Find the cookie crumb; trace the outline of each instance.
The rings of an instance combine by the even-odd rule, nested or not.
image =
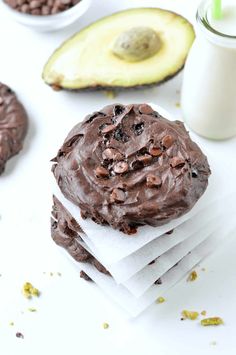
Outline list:
[[[198,312],[194,311],[183,310],[182,313],[183,318],[185,319],[196,320],[198,318],[199,314]]]
[[[201,325],[204,326],[215,326],[220,325],[225,323],[223,322],[222,318],[218,317],[209,317],[211,318],[206,318],[201,320]]]
[[[203,267],[201,270],[204,272],[206,271],[206,268]]]
[[[31,312],[36,312],[38,310],[35,308],[30,308],[32,307],[28,308],[28,311]]]
[[[9,323],[10,326],[14,326],[14,322],[12,321],[10,322]]]
[[[178,108],[182,107],[180,106],[182,105],[178,102],[176,102],[175,106]]]
[[[196,271],[194,269],[189,275],[187,279],[187,281],[190,281],[191,282],[196,280],[198,276]]]
[[[109,328],[109,324],[105,322],[104,324],[103,322],[103,327],[104,329],[108,329]]]
[[[31,296],[39,297],[40,295],[40,293],[38,289],[33,286],[30,282],[26,282],[23,286],[23,287],[22,291],[24,296],[29,299],[33,297]]]
[[[205,316],[207,312],[204,310],[201,312],[201,315]]]
[[[58,277],[59,276],[62,276],[61,272],[57,272]]]
[[[161,297],[158,297],[156,301],[156,303],[164,303],[166,301],[165,298]]]
[[[17,339],[18,338],[24,339],[24,335],[20,332],[17,332],[16,335]]]

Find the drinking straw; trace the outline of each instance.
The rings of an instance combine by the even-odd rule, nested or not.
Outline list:
[[[212,0],[212,15],[214,19],[220,19],[222,15],[222,13],[221,0]]]

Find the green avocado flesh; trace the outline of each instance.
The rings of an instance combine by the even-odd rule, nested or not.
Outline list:
[[[166,10],[155,8],[139,8],[122,11],[101,19],[87,27],[83,29],[65,42],[52,54],[45,66],[43,72],[43,78],[45,82],[53,87],[75,90],[90,89],[110,89],[135,87],[159,84],[176,75],[183,67],[188,53],[195,37],[194,31],[192,26],[186,19],[179,15]],[[161,44],[156,52],[150,56],[141,54],[138,61],[128,61],[125,57],[121,58],[114,53],[114,47],[122,33],[128,32],[141,26],[154,30],[157,35]]]

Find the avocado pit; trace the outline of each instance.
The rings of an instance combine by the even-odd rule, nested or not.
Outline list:
[[[149,58],[156,54],[160,49],[162,45],[161,40],[157,33],[153,29],[148,27],[141,26],[139,27],[134,27],[128,30],[121,33],[116,40],[113,46],[112,51],[114,55],[127,62],[138,62]]]

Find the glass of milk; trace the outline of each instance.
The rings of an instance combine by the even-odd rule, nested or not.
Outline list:
[[[197,37],[191,49],[186,63],[183,82],[181,103],[184,119],[189,128],[204,137],[218,140],[233,137],[236,133],[236,0],[227,1],[223,0],[223,8],[221,20],[213,20],[211,11],[212,1],[208,0],[201,3],[197,13],[197,25],[196,29]]]

